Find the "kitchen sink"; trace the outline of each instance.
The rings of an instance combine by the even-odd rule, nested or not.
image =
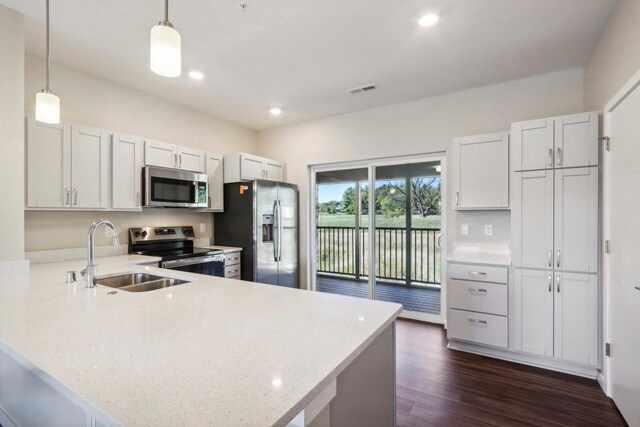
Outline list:
[[[155,290],[187,283],[190,283],[185,280],[178,279],[143,273],[131,273],[121,275],[95,279],[95,284],[109,287],[130,292],[143,292]]]

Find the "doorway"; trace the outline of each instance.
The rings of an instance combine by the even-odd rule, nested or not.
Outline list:
[[[310,257],[312,290],[399,303],[403,306],[403,317],[444,323],[443,305],[444,235],[444,155],[424,155],[407,158],[381,159],[352,163],[311,166],[311,177],[312,228],[310,248],[315,256]]]

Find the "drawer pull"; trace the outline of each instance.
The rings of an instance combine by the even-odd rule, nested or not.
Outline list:
[[[481,324],[486,325],[487,323],[487,321],[485,320],[475,319],[469,318],[471,319],[468,319],[470,323]]]
[[[486,289],[478,288],[469,288],[469,292],[472,293],[481,293],[486,294],[487,292],[487,290]]]
[[[476,276],[485,276],[488,274],[485,272],[476,271],[473,271],[469,272],[469,275]]]

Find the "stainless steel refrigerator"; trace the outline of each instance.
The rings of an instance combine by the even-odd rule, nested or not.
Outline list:
[[[241,264],[241,279],[250,281],[296,288],[299,287],[298,266],[298,191],[296,185],[262,180],[250,182],[224,184],[224,212],[214,214],[214,240],[216,245],[242,247]]]

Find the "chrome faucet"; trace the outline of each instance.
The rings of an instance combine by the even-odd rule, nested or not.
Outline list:
[[[82,270],[81,275],[86,278],[86,287],[89,288],[95,287],[94,280],[96,272],[96,267],[94,264],[95,240],[95,230],[101,225],[105,225],[113,230],[113,243],[118,249],[120,245],[117,231],[115,226],[110,220],[102,219],[97,222],[94,222],[88,230],[87,241],[87,248],[88,252],[87,259],[88,264],[84,270]]]

